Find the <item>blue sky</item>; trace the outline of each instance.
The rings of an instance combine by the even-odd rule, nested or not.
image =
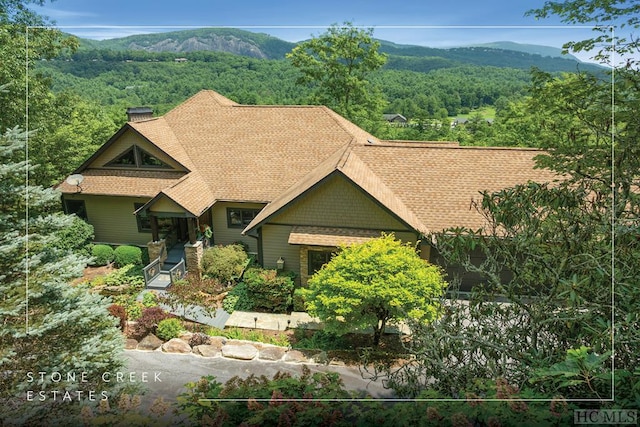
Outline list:
[[[299,41],[321,33],[331,24],[349,21],[358,26],[374,27],[374,37],[402,44],[413,44],[434,47],[448,47],[495,41],[511,41],[560,47],[564,42],[586,38],[591,34],[591,29],[561,24],[557,18],[538,20],[523,16],[527,10],[542,6],[543,0],[485,1],[459,0],[455,2],[420,0],[383,1],[377,0],[330,0],[307,2],[296,0],[225,1],[197,0],[174,1],[160,0],[57,0],[35,9],[40,13],[53,19],[62,30],[82,37],[100,39],[152,32],[169,31],[185,28],[214,26],[241,28],[251,31],[267,33],[288,41]]]

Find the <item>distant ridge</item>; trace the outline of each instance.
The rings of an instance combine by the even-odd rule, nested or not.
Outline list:
[[[584,63],[570,55],[563,55],[560,49],[553,47],[521,44],[503,41],[472,46],[443,49],[412,45],[403,45],[379,39],[381,52],[388,54],[389,58],[386,68],[422,72],[427,72],[437,69],[469,65],[515,68],[528,70],[533,66],[549,72],[566,71],[575,71],[579,63],[582,70],[601,71],[600,67],[593,64]],[[296,43],[288,42],[267,34],[229,28],[203,28],[199,29],[136,35],[99,41],[81,39],[81,50],[144,51],[152,53],[165,53],[184,54],[201,51],[223,52],[260,59],[284,59],[286,54],[295,47]]]

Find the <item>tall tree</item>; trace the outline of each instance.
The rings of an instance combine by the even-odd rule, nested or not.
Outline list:
[[[299,44],[286,56],[303,75],[297,80],[301,84],[309,84],[316,88],[311,102],[326,105],[356,123],[380,120],[380,115],[384,108],[385,101],[379,89],[371,84],[367,79],[370,74],[384,65],[386,61],[386,55],[379,52],[380,43],[373,39],[373,29],[360,29],[347,22],[342,25],[333,24],[325,33]]]
[[[640,387],[637,357],[640,352],[640,335],[636,326],[640,319],[640,282],[636,271],[640,256],[640,154],[638,144],[640,129],[639,75],[632,60],[615,69],[615,75],[602,79],[586,74],[572,74],[556,77],[535,71],[529,98],[519,106],[527,126],[519,126],[520,131],[530,132],[526,139],[547,150],[537,160],[537,165],[558,172],[558,181],[553,183],[531,183],[492,193],[483,193],[475,207],[485,216],[488,226],[480,230],[458,229],[435,234],[436,247],[447,262],[481,276],[483,283],[473,289],[468,304],[454,301],[441,322],[426,326],[414,325],[417,338],[413,343],[418,362],[392,373],[391,383],[400,393],[412,395],[430,386],[454,396],[462,390],[475,387],[478,379],[504,378],[522,385],[535,378],[553,380],[550,367],[566,366],[565,355],[583,351],[583,346],[593,353],[591,359],[602,362],[599,385],[574,382],[535,381],[535,388],[549,397],[559,393],[567,398],[616,399],[611,405],[640,401]],[[638,27],[637,5],[623,7],[628,1],[588,1],[548,2],[537,14],[557,13],[568,23],[614,20]],[[598,36],[592,39],[567,44],[568,48],[579,49],[597,45],[602,39]],[[595,55],[607,64],[612,62],[612,52],[607,46]],[[637,40],[620,47],[621,54],[638,47]],[[482,252],[484,261],[480,263],[469,255],[472,250]],[[444,378],[440,373],[444,371],[452,373]]]
[[[103,372],[117,372],[123,365],[120,355],[123,348],[123,339],[116,325],[117,321],[107,311],[108,301],[82,287],[72,287],[66,282],[81,274],[87,260],[57,246],[57,232],[71,224],[73,217],[54,212],[59,202],[59,194],[49,189],[25,185],[25,175],[31,167],[24,159],[25,133],[15,128],[0,136],[0,221],[0,343],[0,423],[4,425],[24,425],[41,418],[44,414],[59,421],[71,413],[72,402],[97,402],[103,398],[102,391],[110,397],[116,383],[106,383],[101,376]],[[64,398],[67,391],[70,397]]]

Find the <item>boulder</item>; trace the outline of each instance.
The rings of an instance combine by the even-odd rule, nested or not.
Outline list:
[[[292,362],[297,363],[308,362],[307,358],[301,351],[297,350],[289,350],[284,356],[284,361],[287,362]]]
[[[265,360],[276,361],[282,359],[286,351],[286,349],[282,347],[272,347],[266,347],[259,351],[259,359]]]
[[[178,338],[173,338],[162,345],[162,351],[169,353],[191,353],[192,350],[190,345],[182,339]]]
[[[139,350],[148,350],[153,351],[162,346],[163,342],[159,338],[152,334],[148,334],[138,343],[137,348]]]
[[[221,347],[219,347],[212,345],[200,345],[193,347],[193,353],[196,354],[200,355],[203,357],[214,357],[218,356],[221,352]]]
[[[130,349],[128,350],[135,349],[136,349],[138,345],[138,341],[134,339],[128,338],[125,342],[125,349]]]
[[[221,350],[224,357],[229,358],[243,360],[251,360],[255,358],[258,354],[258,350],[253,345],[247,344],[241,345],[224,345]]]

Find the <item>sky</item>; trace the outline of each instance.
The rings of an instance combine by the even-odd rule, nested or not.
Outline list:
[[[308,2],[297,0],[246,0],[242,1],[194,0],[172,1],[164,0],[56,0],[34,10],[52,19],[61,30],[84,38],[103,39],[144,33],[173,31],[182,29],[208,27],[229,27],[270,34],[287,41],[297,42],[322,33],[332,24],[348,21],[357,26],[374,29],[374,37],[398,43],[442,48],[498,41],[504,41],[560,47],[567,41],[581,40],[592,35],[591,29],[585,26],[570,26],[562,24],[556,17],[542,20],[524,16],[526,11],[543,5],[543,0],[520,0],[508,1],[486,0],[459,0],[453,3],[445,1],[419,0],[382,1],[378,0],[328,0]]]

